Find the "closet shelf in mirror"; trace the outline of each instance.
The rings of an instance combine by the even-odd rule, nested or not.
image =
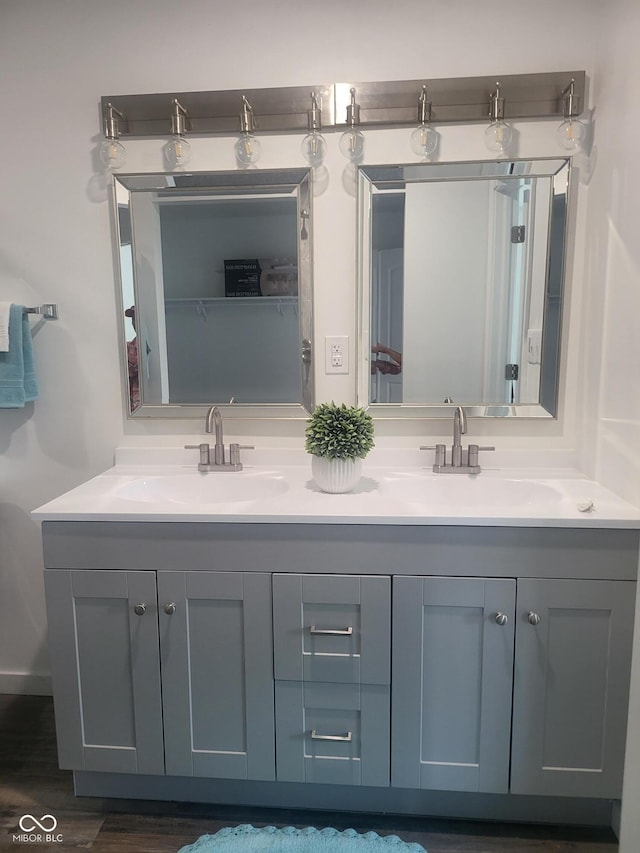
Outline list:
[[[274,310],[284,316],[285,309],[292,308],[295,316],[298,311],[298,296],[259,296],[257,297],[229,297],[177,298],[165,300],[165,309],[172,312],[183,308],[192,309],[206,321],[208,317],[208,311],[212,310],[218,313],[226,311],[228,306],[245,305],[243,310],[253,312],[255,306],[261,306],[258,310],[258,316],[262,315],[262,311],[265,306],[269,309]],[[232,313],[236,312],[236,307],[230,309]]]
[[[298,296],[264,296],[248,297],[245,296],[241,297],[202,297],[180,298],[165,299],[165,305],[178,307],[182,306],[189,307],[197,307],[198,305],[221,304],[270,304],[295,305],[298,301]]]

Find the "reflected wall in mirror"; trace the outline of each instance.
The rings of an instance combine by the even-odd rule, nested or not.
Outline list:
[[[115,200],[117,212],[129,406],[132,416],[171,417],[203,416],[200,407],[214,404],[231,406],[238,417],[263,417],[304,416],[313,409],[313,381],[310,343],[312,324],[312,263],[309,170],[300,169],[199,173],[114,175]]]
[[[557,404],[567,206],[570,167],[567,159],[526,160],[359,167],[359,235],[360,357],[358,385],[359,404],[371,406],[379,416],[445,417],[444,402],[464,405],[474,416],[556,416]]]

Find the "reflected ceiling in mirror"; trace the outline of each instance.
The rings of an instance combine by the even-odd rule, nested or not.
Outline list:
[[[312,324],[312,266],[309,170],[284,169],[196,173],[114,175],[123,316],[123,344],[126,349],[128,410],[133,417],[201,417],[203,406],[223,405],[226,417],[305,417],[313,408],[313,380],[310,344]]]
[[[370,406],[377,417],[445,417],[449,411],[443,404],[465,405],[472,416],[556,417],[557,408],[565,245],[570,165],[568,159],[542,159],[359,167],[358,188],[360,354],[358,384],[358,404]]]

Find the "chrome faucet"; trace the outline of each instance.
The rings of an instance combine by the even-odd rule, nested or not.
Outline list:
[[[469,444],[467,448],[462,448],[461,436],[467,433],[467,420],[463,406],[455,406],[453,417],[453,443],[451,449],[451,462],[447,465],[446,456],[446,447],[443,443],[432,446],[420,446],[421,450],[435,450],[435,457],[432,471],[436,473],[455,473],[478,474],[482,470],[479,464],[478,455],[480,450],[492,451],[496,448],[492,446],[480,446],[476,444]],[[452,402],[449,397],[445,402]]]
[[[240,460],[240,449],[254,449],[254,446],[242,445],[235,443],[229,443],[229,463],[225,462],[225,449],[224,445],[222,416],[219,409],[216,405],[212,405],[207,412],[205,420],[205,430],[207,434],[215,433],[215,444],[213,450],[213,462],[211,458],[211,448],[209,443],[201,443],[197,445],[185,445],[185,449],[198,449],[200,454],[198,465],[198,470],[202,472],[217,471],[241,471],[243,466]]]
[[[461,436],[467,432],[466,416],[464,410],[460,405],[454,410],[453,423],[452,467],[459,467],[462,465],[463,451],[461,443]]]
[[[207,434],[213,433],[215,429],[214,465],[224,465],[225,450],[223,440],[223,432],[222,417],[218,407],[214,405],[208,409],[205,421],[205,429]]]

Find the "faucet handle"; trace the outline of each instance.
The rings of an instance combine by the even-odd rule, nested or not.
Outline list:
[[[479,472],[479,465],[478,454],[480,450],[486,451],[495,450],[495,447],[489,446],[480,446],[476,444],[468,444],[468,450],[467,463],[468,467],[473,468],[477,467]]]
[[[200,454],[199,460],[199,464],[204,465],[210,465],[210,445],[207,443],[201,443],[196,445],[184,445],[184,449],[195,449],[199,450]]]
[[[443,467],[445,463],[446,446],[443,444],[437,444],[434,446],[420,446],[419,450],[435,450],[434,467]]]
[[[241,445],[238,443],[229,443],[229,463],[232,465],[241,465],[240,454],[240,450],[244,450],[255,449],[255,447],[251,445]]]

